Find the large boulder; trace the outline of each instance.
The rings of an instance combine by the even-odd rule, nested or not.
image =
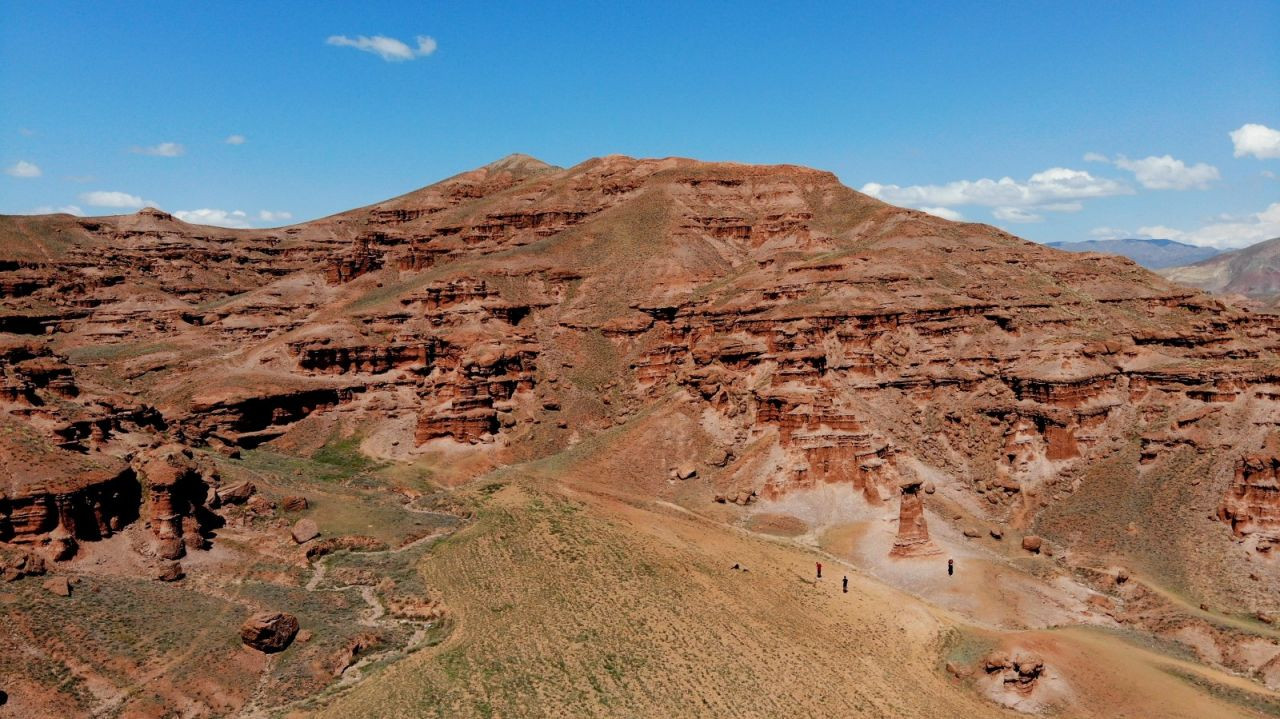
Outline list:
[[[218,488],[215,494],[222,504],[242,504],[248,500],[256,491],[256,487],[252,482],[244,481],[238,483]]]
[[[304,518],[295,523],[291,531],[291,535],[294,541],[299,544],[305,543],[319,536],[320,532],[315,521],[309,518]]]
[[[69,580],[64,576],[59,576],[48,579],[44,583],[44,588],[49,592],[57,596],[68,597],[71,595],[71,586]]]
[[[254,615],[247,619],[241,627],[241,638],[244,644],[264,653],[274,653],[282,651],[288,647],[299,631],[299,624],[297,618],[291,614],[279,612],[268,612]]]

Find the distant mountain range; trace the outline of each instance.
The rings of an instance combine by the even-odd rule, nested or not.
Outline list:
[[[1276,306],[1280,295],[1280,238],[1274,238],[1242,249],[1218,254],[1208,259],[1184,266],[1167,268],[1159,273],[1172,281],[1225,295],[1239,295],[1262,302],[1264,306]]]
[[[1196,246],[1167,239],[1130,239],[1095,240],[1074,242],[1062,242],[1046,243],[1049,247],[1072,252],[1096,252],[1124,256],[1149,269],[1159,269],[1196,263],[1218,255],[1220,251],[1214,248]]]

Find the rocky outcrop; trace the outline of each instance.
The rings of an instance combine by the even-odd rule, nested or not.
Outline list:
[[[45,561],[39,555],[24,549],[0,545],[0,581],[7,582],[12,582],[27,576],[37,576],[45,574],[47,569]]]
[[[1026,653],[1018,653],[1011,656],[1005,654],[997,653],[988,656],[984,661],[984,671],[989,674],[999,674],[1003,682],[1007,685],[1011,685],[1019,691],[1024,692],[1029,692],[1033,690],[1036,682],[1044,671],[1044,661],[1035,655]]]
[[[0,541],[44,547],[50,559],[61,560],[74,556],[79,542],[95,540],[110,536],[138,517],[140,491],[133,471],[120,459],[99,453],[79,453],[59,448],[26,427],[0,420],[0,456],[3,460],[0,476]]]
[[[1233,479],[1218,512],[1219,519],[1228,524],[1236,537],[1252,539],[1257,550],[1261,552],[1267,552],[1280,541],[1280,456],[1272,454],[1249,455],[1236,461]]]

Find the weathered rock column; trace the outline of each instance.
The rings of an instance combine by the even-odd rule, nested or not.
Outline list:
[[[941,550],[930,541],[924,513],[922,492],[923,482],[918,479],[907,479],[900,482],[900,508],[898,534],[889,556],[900,557],[925,556],[939,554]]]

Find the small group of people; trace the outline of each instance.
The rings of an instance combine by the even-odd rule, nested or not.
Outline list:
[[[847,593],[848,591],[848,579],[847,575],[842,577],[842,592]],[[817,578],[819,581],[822,577],[822,568],[823,566],[821,562],[816,562]]]
[[[954,575],[954,558],[948,558],[947,563],[947,571],[949,577]],[[818,580],[822,580],[822,572],[823,566],[821,562],[815,562],[816,566],[816,576]],[[842,593],[848,593],[848,577],[846,575],[842,577]],[[735,570],[737,567],[735,564]]]

